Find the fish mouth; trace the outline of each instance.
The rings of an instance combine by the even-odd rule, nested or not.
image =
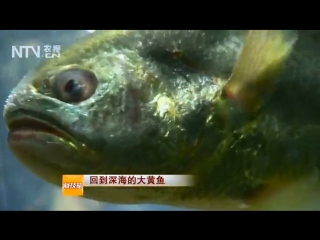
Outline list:
[[[32,135],[39,135],[43,134],[48,135],[55,137],[65,139],[63,140],[74,142],[74,138],[72,134],[66,128],[62,126],[62,124],[53,118],[35,111],[25,110],[15,110],[6,117],[8,130],[9,128],[8,140],[19,140],[23,139]]]
[[[62,175],[77,172],[76,170],[82,165],[76,160],[80,159],[82,151],[77,152],[78,147],[81,146],[80,142],[76,140],[72,133],[57,120],[50,116],[36,111],[28,110],[19,109],[5,113],[5,118],[9,132],[7,140],[8,147],[15,157],[32,172],[36,175],[50,183],[61,186]]]

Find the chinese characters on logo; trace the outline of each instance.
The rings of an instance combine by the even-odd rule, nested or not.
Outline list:
[[[82,183],[64,183],[63,187],[65,188],[63,189],[81,189],[82,187]]]
[[[60,45],[52,45],[54,46],[48,45],[44,45],[44,49],[43,50],[45,53],[44,57],[47,58],[60,58],[60,52],[61,50]]]
[[[63,175],[62,178],[62,194],[65,196],[81,196],[83,195],[84,179],[83,175]]]

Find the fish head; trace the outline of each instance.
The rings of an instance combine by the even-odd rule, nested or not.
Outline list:
[[[66,50],[62,49],[60,57],[45,62],[27,75],[15,88],[8,98],[3,114],[9,130],[8,145],[15,156],[34,173],[50,183],[60,186],[63,174],[141,174],[182,173],[188,171],[189,166],[181,167],[181,162],[196,150],[202,128],[211,115],[212,102],[221,89],[219,80],[209,68],[213,62],[209,57],[214,51],[220,52],[209,42],[213,36],[201,31],[98,31]],[[237,38],[237,46],[231,53],[230,61],[233,61],[241,45]],[[225,69],[218,69],[224,72],[231,64],[229,60]]]

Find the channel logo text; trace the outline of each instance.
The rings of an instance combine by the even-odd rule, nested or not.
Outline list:
[[[30,56],[34,56],[37,58],[60,58],[61,46],[59,45],[46,45],[42,46],[12,46],[12,58],[29,58]]]

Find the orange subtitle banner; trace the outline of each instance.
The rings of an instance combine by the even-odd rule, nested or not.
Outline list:
[[[83,196],[84,179],[84,175],[63,175],[62,178],[62,195],[65,196]]]
[[[63,196],[83,196],[84,191],[83,187],[189,187],[194,185],[193,176],[189,175],[63,175],[62,180],[62,192]]]

